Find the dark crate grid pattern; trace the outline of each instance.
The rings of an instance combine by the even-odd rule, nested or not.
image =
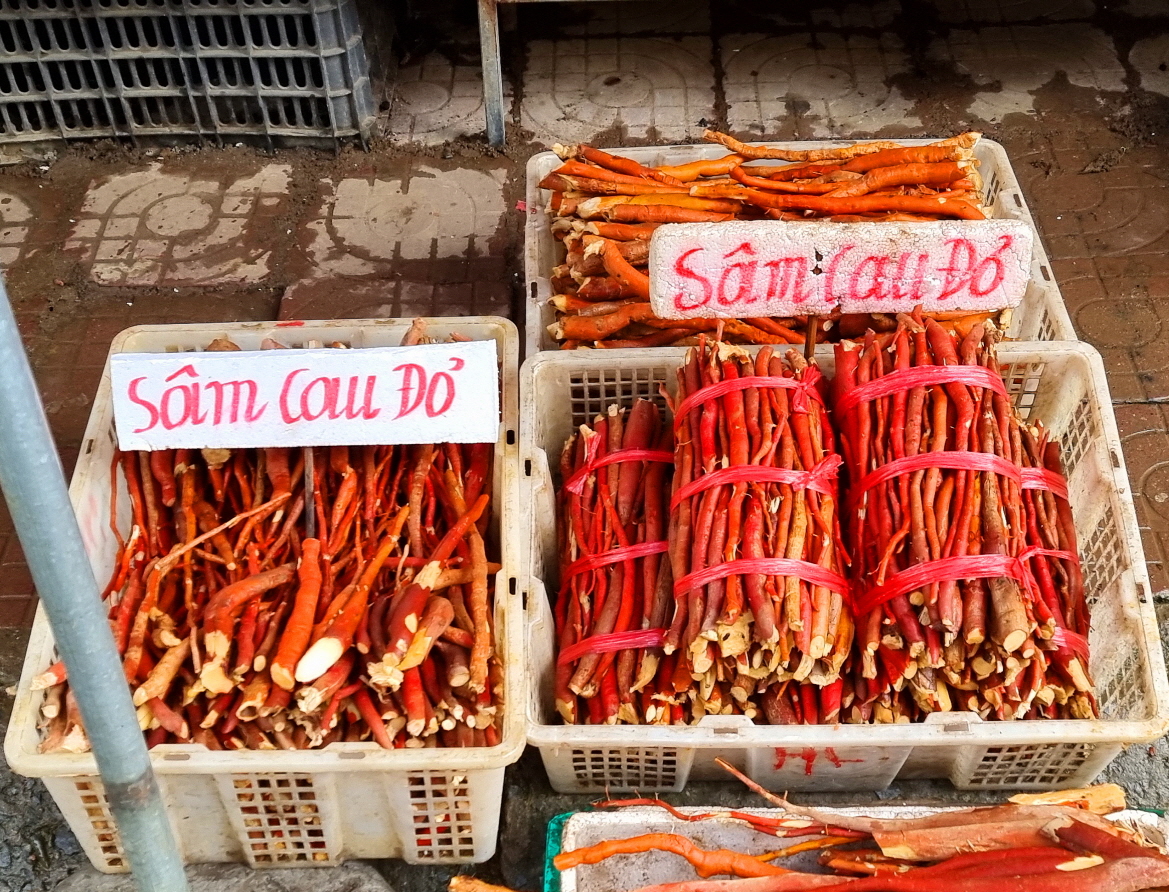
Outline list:
[[[338,138],[368,135],[374,116],[367,61],[353,0],[276,0],[267,4],[252,0],[62,0],[46,3],[35,0],[0,0],[0,143],[60,138],[166,136],[236,137],[241,136]]]

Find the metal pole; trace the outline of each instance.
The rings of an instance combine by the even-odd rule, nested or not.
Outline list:
[[[505,128],[503,102],[503,87],[499,35],[497,0],[479,0],[478,7],[485,112],[488,141],[492,147],[503,147],[505,140]]]
[[[0,483],[37,589],[50,620],[58,649],[66,666],[103,783],[136,884],[141,892],[186,892],[188,887],[177,846],[165,813],[127,685],[64,480],[64,476],[4,284],[0,278],[0,439]]]

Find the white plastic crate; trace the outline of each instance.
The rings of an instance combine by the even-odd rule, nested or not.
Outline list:
[[[1020,305],[1015,308],[1008,336],[1018,340],[1074,340],[1076,336],[1034,222],[1003,146],[983,137],[974,150],[983,182],[983,195],[991,217],[1022,220],[1030,225],[1034,234],[1031,282]],[[525,332],[525,359],[542,350],[560,349],[546,328],[555,321],[556,311],[549,303],[552,293],[550,278],[552,269],[563,260],[563,248],[552,236],[547,208],[552,193],[538,187],[541,180],[563,162],[553,152],[543,152],[530,157],[527,167],[525,241],[526,309]],[[648,166],[677,165],[705,159],[722,157],[728,152],[722,145],[709,144],[621,148],[612,151]],[[846,144],[836,140],[797,142],[751,143],[794,149],[822,148]],[[907,139],[898,141],[907,146],[928,144],[931,140]]]
[[[496,449],[492,538],[499,543],[503,568],[496,580],[496,636],[505,682],[501,743],[493,748],[383,749],[374,743],[339,743],[314,751],[209,751],[200,745],[162,745],[151,750],[151,762],[185,863],[240,861],[255,867],[329,866],[351,858],[402,858],[411,863],[448,864],[486,861],[495,853],[505,767],[518,759],[525,745],[523,705],[527,697],[523,655],[524,631],[517,593],[517,377],[518,332],[510,320],[494,317],[428,319],[427,334],[439,340],[453,333],[497,342],[501,373],[501,424]],[[30,691],[30,681],[56,657],[53,639],[44,611],[38,608],[5,742],[5,755],[14,772],[42,778],[95,868],[110,873],[128,869],[92,754],[38,753],[37,718],[44,693]],[[111,353],[200,351],[215,337],[228,337],[244,349],[256,350],[267,336],[292,347],[341,341],[355,348],[398,345],[412,320],[342,320],[321,322],[276,322],[134,327],[120,334],[112,343]],[[97,393],[70,490],[85,544],[100,585],[111,575],[116,545],[109,527],[110,469],[115,446],[108,362]],[[124,535],[130,530],[129,500],[119,472],[119,524]]]
[[[682,822],[658,808],[640,807],[619,810],[576,813],[564,822],[559,841],[559,851],[565,851],[649,833],[666,833],[682,835],[706,849],[726,848],[755,856],[774,851],[781,845],[794,845],[810,837],[790,837],[777,844],[775,837],[759,833],[740,823],[721,820]],[[617,856],[593,865],[584,865],[557,873],[550,862],[546,865],[545,890],[564,892],[625,892],[653,885],[697,880],[697,874],[685,860],[666,852],[652,851],[634,856]],[[822,808],[824,813],[885,819],[914,818],[956,810],[961,807],[901,806],[868,806],[849,808]],[[1107,816],[1111,820],[1137,828],[1151,843],[1165,845],[1169,821],[1150,812],[1127,810]],[[818,862],[819,851],[809,851],[783,860],[782,865],[790,869],[816,873],[825,872]],[[743,809],[747,813],[769,817],[781,817],[781,809]],[[693,814],[721,810],[725,805],[709,808],[689,807],[679,809],[682,813]]]
[[[577,424],[589,423],[611,403],[629,407],[636,398],[654,399],[664,407],[660,386],[672,393],[684,349],[543,352],[527,359],[521,371],[521,453],[524,507],[527,512],[529,656],[533,673],[528,710],[528,742],[539,748],[554,789],[563,792],[616,790],[677,791],[690,780],[721,777],[713,758],[722,755],[763,785],[780,790],[877,790],[900,778],[948,778],[958,789],[1047,789],[1087,784],[1129,743],[1152,741],[1169,729],[1169,689],[1133,503],[1101,359],[1091,347],[1080,342],[1014,343],[1000,345],[999,356],[1008,387],[1025,417],[1043,420],[1061,442],[1092,616],[1091,665],[1102,710],[1101,720],[983,721],[972,712],[933,714],[926,723],[893,725],[765,726],[740,716],[705,717],[697,726],[564,726],[553,711],[554,628],[545,589],[554,590],[558,568],[555,523],[555,472],[562,446]],[[817,357],[826,376],[833,374],[832,348],[821,348]]]

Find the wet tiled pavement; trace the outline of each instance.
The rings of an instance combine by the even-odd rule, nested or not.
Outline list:
[[[312,153],[307,151],[67,149],[56,158],[0,169],[0,255],[61,454],[72,467],[109,343],[121,328],[142,323],[252,319],[488,313],[517,315],[523,303],[521,201],[526,159],[555,142],[587,140],[602,146],[691,141],[712,124],[749,139],[943,135],[975,127],[1005,145],[1038,225],[1076,330],[1104,353],[1155,590],[1169,598],[1169,99],[1169,6],[1158,0],[877,0],[872,2],[678,3],[522,4],[517,29],[503,32],[509,142],[501,153],[485,148],[473,4],[452,6],[442,29],[425,17],[398,23],[404,56],[394,81],[383,86],[382,138],[370,152]],[[7,514],[0,505],[0,626],[27,626],[32,617],[33,589]]]

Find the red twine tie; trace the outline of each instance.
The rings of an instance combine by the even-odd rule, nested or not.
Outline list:
[[[793,577],[839,593],[847,600],[851,594],[848,582],[843,576],[811,562],[785,558],[756,558],[752,559],[741,559],[720,564],[690,573],[675,582],[674,591],[676,597],[684,596],[692,590],[733,575],[748,575],[757,574]]]
[[[621,449],[608,454],[600,458],[587,458],[586,463],[565,482],[564,488],[578,496],[583,492],[584,482],[589,475],[600,468],[616,463],[640,461],[653,462],[674,463],[674,453],[663,450],[636,449]]]
[[[569,664],[586,655],[610,653],[630,649],[647,649],[663,646],[666,636],[666,629],[649,629],[604,634],[591,636],[561,650],[557,660],[559,665]]]
[[[859,385],[836,400],[835,407],[838,412],[846,412],[857,407],[861,402],[878,399],[918,387],[955,383],[992,390],[1004,397],[1010,398],[1006,385],[999,373],[984,366],[950,365],[946,366],[922,366],[899,370]]]
[[[720,485],[744,482],[749,483],[776,483],[789,485],[794,489],[809,489],[834,497],[841,458],[838,454],[833,453],[828,455],[810,471],[806,471],[755,465],[742,465],[730,467],[699,476],[678,490],[671,499],[670,511],[674,510],[686,499]]]
[[[666,552],[668,548],[668,541],[662,540],[655,542],[649,542],[617,548],[579,558],[567,567],[563,572],[561,587],[563,593],[570,578],[584,572],[590,572],[615,563],[629,561]]]
[[[675,409],[674,425],[676,429],[684,422],[689,412],[702,404],[734,392],[753,388],[764,389],[786,389],[793,390],[791,405],[794,412],[806,413],[810,407],[808,403],[809,397],[823,404],[823,400],[816,386],[821,376],[816,366],[808,366],[804,371],[802,379],[774,376],[751,376],[727,379],[704,387],[688,395]]]

